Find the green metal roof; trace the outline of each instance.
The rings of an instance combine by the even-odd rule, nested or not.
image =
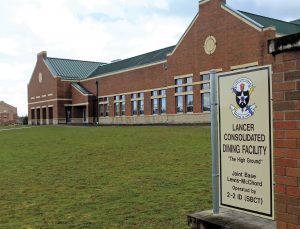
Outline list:
[[[300,32],[300,25],[298,25],[294,23],[284,21],[263,16],[258,15],[242,11],[238,11],[241,13],[250,18],[256,22],[266,27],[274,26],[276,29],[278,33],[286,35],[298,33]]]
[[[106,64],[105,63],[76,60],[53,58],[49,57],[45,59],[45,62],[51,71],[54,76],[59,76],[65,80],[75,80],[73,81],[81,80],[125,70],[163,61],[167,59],[167,54],[171,53],[176,46],[171,46],[166,48],[165,48],[122,60]],[[250,13],[242,11],[236,11],[225,5],[229,9],[233,11],[250,22],[259,27],[262,28],[273,26],[275,27],[278,33],[286,35],[298,33],[300,32],[300,19],[290,22],[283,21]],[[89,92],[87,91],[78,84],[73,86],[82,92],[89,94]]]
[[[62,79],[67,80],[78,80],[86,78],[92,72],[100,66],[104,64],[104,63],[99,62],[95,62],[76,60],[65,59],[46,57],[45,62],[51,71],[54,76],[60,76]]]
[[[144,54],[133,57],[115,62],[108,64],[103,65],[98,67],[95,71],[90,74],[88,78],[102,75],[115,72],[117,71],[124,70],[137,67],[166,60],[167,54],[172,52],[175,47],[176,46],[172,46],[166,48],[154,51]]]
[[[86,95],[94,95],[80,84],[75,82],[70,84],[72,85],[72,86],[83,94]]]
[[[300,19],[295,20],[289,22],[291,23],[298,24],[300,25]]]

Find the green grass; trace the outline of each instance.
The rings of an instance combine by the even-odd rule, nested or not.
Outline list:
[[[0,130],[7,129],[11,129],[20,128],[29,127],[26,125],[0,125]]]
[[[0,183],[0,228],[187,228],[186,215],[198,211],[211,208],[211,170],[210,147],[210,129],[190,127],[112,127],[86,128],[38,127],[34,128],[8,131],[0,131],[0,166],[1,170]]]

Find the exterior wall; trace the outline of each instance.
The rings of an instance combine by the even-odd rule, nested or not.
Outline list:
[[[248,24],[230,13],[221,7],[222,0],[212,0],[208,2],[200,5],[201,13],[195,20],[172,54],[168,56],[167,62],[143,68],[128,71],[103,77],[82,81],[81,84],[91,92],[96,94],[96,81],[99,81],[99,96],[109,96],[109,118],[100,118],[100,124],[138,124],[141,122],[146,124],[151,123],[177,123],[179,119],[175,118],[173,122],[171,118],[151,116],[151,90],[160,89],[167,89],[167,112],[168,116],[173,115],[180,117],[176,112],[175,81],[174,77],[189,74],[193,75],[193,91],[194,107],[193,116],[185,115],[181,117],[196,117],[200,118],[193,120],[188,118],[193,123],[209,122],[205,115],[202,115],[201,100],[201,96],[200,73],[214,69],[222,69],[222,71],[230,71],[233,66],[255,63],[259,65],[272,64],[272,56],[267,53],[267,40],[275,37],[275,31],[271,30],[263,31]],[[140,117],[131,117],[131,106],[130,95],[136,92],[144,92],[145,115]],[[113,95],[125,95],[126,99],[126,115],[123,117],[114,117],[114,108]],[[209,35],[213,35],[217,40],[217,47],[215,52],[211,55],[206,54],[203,47],[205,40]],[[185,118],[181,118],[181,122],[186,123]]]
[[[208,2],[200,5],[200,14],[191,27],[187,34],[181,42],[174,53],[168,59],[168,85],[174,85],[174,76],[178,76],[193,73],[193,82],[200,82],[200,72],[204,72],[213,69],[222,69],[223,72],[230,71],[232,66],[241,65],[256,62],[260,65],[271,64],[273,60],[268,59],[267,48],[267,40],[275,37],[275,31],[270,31],[262,32],[252,27],[228,12],[221,7],[220,0]],[[217,41],[217,47],[215,51],[212,55],[207,55],[203,47],[206,39],[210,35],[214,36]],[[194,86],[195,104],[201,104],[200,92],[200,86]],[[170,99],[171,106],[168,113],[175,113],[175,99],[173,95]],[[201,112],[201,106],[197,105],[195,112]]]
[[[210,123],[210,113],[205,113],[201,114],[181,114],[167,115],[169,114],[163,115],[155,115],[133,116],[124,116],[109,118],[111,117],[100,117],[99,120],[100,124],[113,125],[135,125],[133,124],[141,125],[145,125],[166,124],[176,125],[185,124],[206,124]]]
[[[274,138],[275,172],[275,180],[276,184],[275,189],[278,228],[283,229],[292,229],[300,228],[300,51],[292,51],[276,55],[275,58],[275,63],[273,67],[273,97]]]
[[[65,120],[65,111],[60,111],[64,109],[64,104],[72,103],[71,89],[70,82],[61,82],[60,78],[52,75],[51,71],[48,68],[44,61],[46,57],[46,52],[40,52],[37,57],[37,62],[28,85],[28,123],[33,125],[42,124],[55,124],[62,123],[62,120]],[[43,108],[46,108],[46,116],[43,117]],[[39,77],[40,73],[42,76],[42,82],[39,81]],[[49,110],[54,114],[49,116]]]
[[[146,124],[151,123],[155,124],[197,123],[210,122],[206,115],[202,110],[200,74],[213,69],[219,69],[224,72],[229,71],[234,67],[252,63],[252,65],[264,65],[273,63],[272,55],[267,53],[267,40],[275,37],[275,31],[271,29],[263,30],[243,21],[222,5],[223,0],[211,0],[200,4],[200,12],[195,19],[172,53],[168,56],[166,61],[142,68],[130,70],[80,81],[81,85],[96,96],[96,81],[99,81],[99,97],[108,97],[109,103],[109,117],[100,118],[100,124]],[[34,108],[47,105],[44,99],[36,97],[49,93],[53,93],[53,123],[66,123],[66,105],[72,103],[72,105],[87,103],[87,115],[89,124],[95,122],[95,108],[92,96],[85,98],[76,90],[72,89],[71,81],[66,81],[53,77],[43,61],[46,55],[42,53],[38,57],[37,64],[28,87],[29,95],[29,113]],[[191,115],[185,112],[179,114],[176,110],[175,77],[191,74],[193,78],[193,111]],[[166,90],[167,115],[152,115],[151,98],[151,90]],[[144,114],[138,117],[132,116],[131,93],[144,92]],[[125,96],[125,115],[121,117],[114,117],[114,98],[117,94]],[[217,50],[211,55],[206,54],[203,47],[206,38],[211,35],[217,39]],[[38,82],[38,75],[40,71],[45,77],[45,85]],[[78,115],[75,110],[71,112],[75,123],[79,123]]]
[[[18,119],[17,112],[17,108],[5,103],[6,102],[0,101],[0,125],[14,124],[17,123],[17,117]]]

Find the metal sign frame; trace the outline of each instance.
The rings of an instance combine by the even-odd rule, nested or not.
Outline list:
[[[235,210],[243,212],[270,219],[274,219],[274,189],[273,160],[273,130],[272,107],[272,90],[271,77],[272,73],[271,66],[263,66],[259,67],[250,68],[218,74],[217,77],[218,99],[218,109],[219,113],[218,118],[219,129],[218,138],[219,170],[220,177],[219,182],[220,189],[219,196],[219,203],[221,207],[229,208]],[[233,197],[233,196],[228,197],[226,193],[226,201],[223,200],[223,194],[224,196],[222,179],[223,177],[222,166],[226,166],[223,163],[221,154],[224,150],[224,148],[222,152],[222,137],[223,133],[221,128],[221,124],[225,121],[221,110],[221,106],[222,104],[220,96],[220,90],[222,86],[219,81],[222,79],[224,85],[224,77],[231,78],[237,77],[238,75],[250,73],[263,72],[261,71],[266,71],[268,89],[268,104],[266,104],[268,111],[268,131],[269,136],[267,136],[269,140],[265,143],[268,144],[268,148],[264,151],[270,154],[266,156],[268,160],[269,170],[268,168],[269,181],[266,185],[270,187],[268,201],[271,205],[264,205],[268,207],[268,211],[263,211],[259,208],[255,209],[247,208],[247,204],[240,202],[242,205],[236,204],[232,204],[228,203]],[[238,198],[244,198],[240,200],[247,201],[247,198],[254,198],[253,196],[239,193]],[[239,141],[235,144],[242,144],[244,141]],[[248,116],[251,116],[251,110],[249,110]],[[235,112],[233,107],[232,109],[232,114]],[[237,116],[240,115],[237,111]],[[234,192],[231,193],[228,195],[232,195]],[[232,202],[236,201],[235,198]],[[242,122],[239,119],[238,122]],[[240,109],[243,111],[243,108]],[[235,195],[238,193],[233,194]],[[226,165],[229,166],[229,164]]]

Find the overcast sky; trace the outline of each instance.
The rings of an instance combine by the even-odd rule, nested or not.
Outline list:
[[[109,62],[115,59],[122,59],[176,44],[198,11],[198,0],[0,0],[0,99],[18,108],[19,115],[27,115],[27,86],[36,62],[36,54],[41,51],[47,51],[49,57],[54,57]],[[288,21],[300,18],[300,0],[227,0],[227,4],[233,8]]]

